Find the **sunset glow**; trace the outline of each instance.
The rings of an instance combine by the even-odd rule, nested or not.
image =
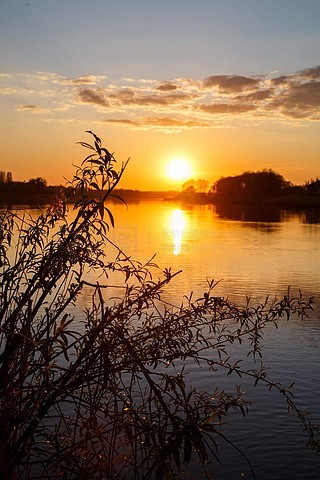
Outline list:
[[[182,158],[174,158],[168,162],[166,170],[166,174],[170,179],[180,181],[184,181],[190,178],[191,178],[192,174],[191,166],[190,164],[186,159]]]
[[[222,176],[236,175],[248,170],[273,169],[297,185],[319,176],[320,102],[319,30],[320,2],[293,0],[294,5],[288,14],[286,2],[221,1],[171,1],[168,16],[168,2],[141,0],[135,5],[127,0],[114,2],[42,1],[23,2],[12,0],[1,2],[0,11],[2,22],[0,34],[0,95],[1,143],[0,170],[12,172],[14,180],[22,181],[41,176],[50,184],[62,184],[74,174],[74,164],[79,164],[86,154],[76,142],[89,140],[85,130],[93,130],[115,155],[119,165],[131,157],[120,187],[144,190],[165,190],[188,178],[187,162],[197,158],[196,174],[212,183]],[[174,157],[181,157],[180,166],[173,161]],[[172,161],[165,173],[166,159]],[[85,34],[92,26],[93,34],[89,36]]]
[[[174,209],[170,212],[169,223],[172,234],[173,240],[173,254],[176,256],[180,254],[182,249],[183,234],[186,226],[186,216],[184,212],[180,209]]]

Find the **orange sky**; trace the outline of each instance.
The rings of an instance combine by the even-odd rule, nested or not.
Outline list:
[[[1,144],[0,169],[12,172],[15,180],[25,180],[37,176],[45,177],[49,184],[63,184],[74,175],[73,163],[79,163],[87,153],[76,142],[89,140],[85,130],[93,130],[121,162],[131,158],[121,186],[140,190],[180,188],[182,182],[170,180],[165,174],[165,166],[172,157],[184,158],[191,163],[195,179],[203,178],[212,183],[221,176],[235,175],[247,170],[272,168],[294,183],[299,184],[320,175],[320,99],[319,34],[320,3],[312,0],[291,0],[289,13],[286,2],[264,2],[221,0],[192,2],[172,0],[168,17],[168,2],[149,2],[141,0],[134,10],[128,0],[102,3],[95,0],[91,3],[62,0],[24,3],[17,0],[4,1],[0,5],[3,27],[0,32],[0,138]]]

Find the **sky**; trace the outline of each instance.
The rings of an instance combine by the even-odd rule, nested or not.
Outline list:
[[[131,157],[120,187],[144,190],[165,190],[181,188],[181,181],[168,178],[166,167],[173,159],[180,158],[189,162],[193,179],[207,179],[211,185],[222,176],[237,175],[249,170],[273,169],[295,184],[302,184],[320,174],[320,0],[0,0],[0,170],[12,172],[14,180],[21,181],[40,176],[52,185],[65,184],[87,153],[77,142],[91,140],[85,130],[92,130],[115,155],[119,166]]]

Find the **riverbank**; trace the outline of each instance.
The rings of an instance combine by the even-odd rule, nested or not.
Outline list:
[[[265,206],[276,207],[284,209],[315,210],[320,209],[320,195],[299,191],[298,193],[294,191],[277,196],[263,196],[251,198],[241,198],[234,196],[218,196],[212,193],[192,192],[162,191],[146,191],[119,189],[114,191],[114,201],[119,201],[119,198],[128,203],[152,200],[169,201],[180,203],[186,205],[199,205],[214,204],[220,206],[229,206],[233,205],[240,206]],[[32,192],[25,189],[0,189],[0,204],[4,206],[19,205],[38,205],[43,206],[52,203],[56,197],[64,197],[70,204],[76,199],[70,189],[63,187],[49,186],[41,189],[39,192],[34,191]],[[96,192],[92,190],[92,198]],[[112,195],[108,200],[112,200]]]

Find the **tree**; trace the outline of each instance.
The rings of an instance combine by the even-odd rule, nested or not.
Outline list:
[[[44,178],[40,177],[35,177],[37,178],[31,178],[28,183],[35,186],[39,188],[42,188],[47,186],[47,182]]]
[[[224,438],[221,422],[232,408],[245,413],[249,405],[239,389],[229,394],[217,386],[215,394],[199,392],[187,383],[186,364],[191,362],[211,372],[219,368],[230,374],[249,377],[279,391],[299,417],[313,447],[318,447],[318,428],[308,423],[293,401],[291,389],[273,384],[260,364],[246,370],[230,359],[227,349],[234,342],[248,342],[248,354],[254,360],[261,356],[260,342],[262,329],[294,314],[304,316],[311,307],[312,301],[288,296],[256,306],[237,306],[214,294],[215,281],[208,282],[208,290],[197,300],[190,294],[180,306],[169,306],[163,295],[163,289],[177,274],[166,268],[162,273],[151,260],[146,264],[140,264],[129,257],[108,238],[108,230],[115,225],[113,215],[105,203],[121,179],[126,163],[116,170],[114,156],[102,146],[100,138],[89,131],[94,143],[80,142],[90,153],[77,169],[72,185],[76,198],[75,211],[70,220],[64,200],[60,198],[36,219],[8,211],[1,214],[0,245],[0,473],[3,480],[39,478],[64,479],[123,478],[148,479],[154,476],[158,479],[173,478],[195,458],[204,466],[215,445],[215,438]],[[79,310],[73,308],[84,288],[92,293],[92,304],[79,319]],[[106,253],[106,245],[113,248],[114,255]],[[89,274],[96,273],[96,282],[91,282]],[[88,194],[90,189],[96,190],[95,198]]]
[[[241,175],[229,177],[222,177],[216,182],[213,188],[219,198],[234,200],[253,200],[261,198],[279,196],[289,184],[284,178],[284,177],[270,169],[254,172],[245,172]]]
[[[206,193],[208,190],[209,181],[203,179],[199,179],[195,181],[194,179],[191,179],[183,183],[182,188],[182,192],[186,192],[193,193],[197,192],[198,193]]]
[[[182,192],[194,193],[196,191],[195,186],[195,181],[194,179],[190,179],[183,183],[182,188]]]
[[[208,191],[208,187],[209,183],[207,180],[202,179],[198,179],[196,182],[196,191],[200,193],[206,193]]]

